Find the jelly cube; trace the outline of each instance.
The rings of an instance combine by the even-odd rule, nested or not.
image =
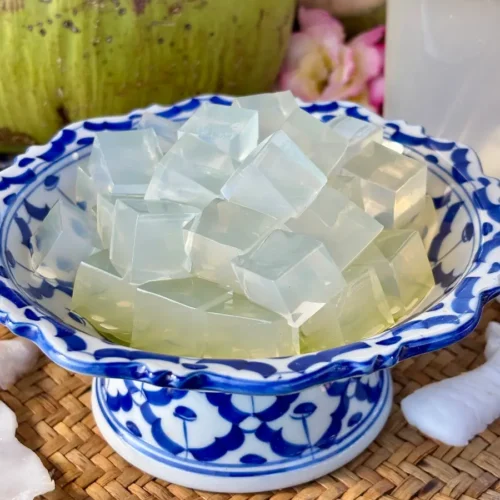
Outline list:
[[[328,185],[343,194],[359,207],[364,210],[363,198],[362,196],[361,181],[358,177],[343,175],[333,175],[328,180]]]
[[[75,201],[78,206],[89,213],[89,215],[94,215],[96,211],[97,199],[97,189],[87,169],[82,166],[78,166],[76,175],[75,196]]]
[[[373,268],[377,274],[389,303],[392,315],[397,319],[412,311],[430,291],[435,284],[431,267],[422,241],[419,234],[415,231],[407,230],[388,230],[382,232],[377,238],[355,261],[352,265]]]
[[[386,147],[400,154],[403,154],[405,149],[403,145],[397,142],[385,139],[384,139],[381,144]]]
[[[361,153],[350,159],[344,167],[347,172],[361,179],[365,212],[374,217],[387,228],[402,228],[423,209],[425,202],[427,171],[427,167],[418,161],[397,153],[377,143],[372,143],[363,149]]]
[[[208,314],[206,325],[209,329],[207,333],[207,356],[223,358],[249,358],[287,356],[299,354],[299,343],[298,330],[288,325],[285,319],[275,313],[257,305],[241,295],[235,293],[227,300],[211,307],[207,310]]]
[[[122,276],[127,276],[132,283],[142,283],[150,280],[180,277],[186,276],[190,269],[190,261],[185,251],[182,231],[184,225],[199,214],[199,209],[173,202],[161,201],[148,201],[136,199],[121,199],[116,202],[114,212],[114,223],[110,248],[110,259],[112,263]]]
[[[362,269],[354,267],[346,269],[343,274],[348,284],[343,293],[337,307],[344,343],[353,343],[375,335],[394,325],[394,319],[390,311],[390,306],[374,268]],[[360,315],[360,304],[364,312]]]
[[[128,344],[130,340],[132,329],[136,287],[127,280],[122,278],[110,262],[108,252],[103,250],[88,257],[82,262],[77,272],[73,290],[72,309],[80,315],[87,319],[96,330],[109,339]]]
[[[234,160],[226,153],[217,148],[216,146],[202,140],[198,137],[190,134],[185,134],[172,146],[170,153],[175,154],[180,157],[202,167],[217,171],[221,173],[230,175],[235,172]]]
[[[136,299],[136,309],[131,346],[136,348],[175,355],[204,356],[206,352],[209,340],[207,336],[207,316],[206,309],[230,297],[230,291],[218,285],[195,277],[185,279],[163,280],[146,283],[138,288]]]
[[[309,207],[299,217],[289,219],[286,223],[286,227],[292,231],[312,236],[323,243],[340,269],[344,269],[383,231],[383,226],[352,202],[344,195],[332,188],[325,186]]]
[[[80,262],[101,247],[100,241],[96,229],[95,221],[83,210],[70,203],[60,199],[52,208],[31,238],[32,262],[33,271],[49,279],[57,279],[65,281],[72,281]]]
[[[428,250],[432,242],[438,231],[439,226],[437,213],[434,204],[433,200],[430,196],[426,196],[424,209],[405,226],[405,229],[415,230],[419,233],[426,249]]]
[[[298,350],[297,332],[289,326],[283,318],[249,301],[244,297],[230,292],[216,284],[196,278],[179,280],[157,281],[144,284],[138,288],[132,347],[174,355],[206,357],[233,358],[283,356],[296,354]]]
[[[243,163],[237,171],[221,189],[222,195],[228,200],[283,220],[302,213],[313,200],[327,181],[326,176],[305,156],[297,145],[282,131],[278,131],[261,144]]]
[[[347,140],[347,156],[351,157],[359,152],[366,146],[372,142],[382,143],[383,139],[383,128],[372,123],[344,115],[336,118],[327,123],[329,128]]]
[[[374,270],[369,268],[349,268],[343,273],[347,283],[346,287],[305,323],[301,326],[300,333],[301,353],[320,351],[359,341],[377,334],[393,325],[394,321],[390,312],[390,308],[379,280]],[[360,305],[364,309],[360,315]]]
[[[114,223],[114,208],[116,201],[120,200],[135,199],[139,199],[138,197],[115,195],[103,194],[99,193],[97,197],[97,230],[102,242],[102,247],[105,249],[109,249],[111,243],[112,231]]]
[[[281,128],[299,147],[323,172],[328,177],[335,173],[339,173],[345,160],[345,156],[347,151],[347,141],[333,130],[312,115],[299,108],[290,115]]]
[[[193,136],[185,135],[179,141],[182,145],[175,144],[169,153],[165,155],[158,165],[145,195],[146,200],[159,200],[166,199],[192,205],[202,209],[215,199],[221,197],[220,190],[233,173],[233,165],[229,157],[210,144],[206,143],[200,148],[189,151],[188,147],[184,148],[185,144],[195,142],[204,144],[201,140]],[[207,156],[203,158],[203,152],[207,152]],[[178,152],[184,155],[182,156],[176,153]]]
[[[156,134],[161,151],[165,154],[177,140],[177,133],[182,123],[172,121],[161,117],[152,113],[145,113],[138,122],[137,129],[152,129]]]
[[[279,130],[285,121],[292,112],[299,108],[293,94],[289,91],[277,92],[239,97],[233,101],[233,107],[239,107],[249,109],[257,110],[259,114],[259,141],[261,141],[270,135]]]
[[[345,286],[345,281],[339,269],[329,254],[323,243],[309,236],[279,230],[275,230],[257,247],[233,260],[233,266],[241,287],[248,299],[286,318],[291,326],[298,327],[318,311]]]
[[[155,167],[162,155],[156,134],[152,129],[128,131],[96,133],[93,147],[89,162],[89,171],[99,192],[117,195],[141,195],[145,193]]]
[[[223,200],[215,200],[203,210],[201,217],[188,223],[184,229],[186,247],[192,262],[192,273],[202,278],[239,290],[239,285],[231,265],[231,259],[247,251],[264,238],[278,225],[278,221],[274,218],[239,205]]]
[[[178,134],[179,139],[185,134],[192,134],[209,143],[213,144],[236,160],[241,161],[257,146],[259,131],[259,119],[257,111],[208,103],[203,103],[200,107],[179,129]]]

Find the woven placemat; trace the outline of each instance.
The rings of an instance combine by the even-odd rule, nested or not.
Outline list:
[[[484,345],[484,328],[490,320],[500,320],[500,304],[488,305],[477,330],[458,345],[400,363],[393,371],[395,403],[387,425],[374,443],[350,464],[312,483],[281,491],[250,495],[213,494],[196,491],[158,480],[135,469],[114,452],[100,437],[90,410],[90,378],[70,373],[44,358],[40,360],[37,370],[19,382],[8,391],[0,392],[0,398],[14,410],[19,421],[18,438],[38,454],[56,481],[56,490],[42,498],[49,500],[192,500],[199,499],[222,500],[267,500],[336,500],[418,499],[423,500],[471,499],[500,500],[500,419],[463,449],[444,446],[427,439],[405,422],[398,405],[401,399],[422,385],[455,375],[481,364]],[[0,326],[0,339],[12,335]]]

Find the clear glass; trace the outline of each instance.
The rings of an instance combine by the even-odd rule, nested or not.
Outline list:
[[[388,0],[388,24],[386,48],[387,53],[385,74],[386,90],[384,113],[389,119],[406,119],[409,123],[423,125],[428,133],[470,145],[478,152],[485,170],[489,175],[500,177],[500,120],[500,101],[497,96],[500,85],[500,68],[498,63],[500,4],[499,0]]]

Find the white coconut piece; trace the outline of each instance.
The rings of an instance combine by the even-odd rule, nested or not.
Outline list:
[[[0,500],[32,500],[38,496],[53,490],[55,486],[49,474],[36,454],[20,443],[15,437],[15,431],[17,427],[17,423],[15,415],[4,403],[0,402]]]
[[[0,389],[5,390],[34,368],[39,357],[40,352],[36,345],[30,341],[19,337],[12,339],[0,341]]]
[[[401,406],[402,412],[409,423],[417,428],[424,434],[447,445],[454,446],[466,446],[473,437],[482,432],[496,419],[500,416],[500,323],[491,322],[486,329],[487,341],[485,352],[487,360],[483,365],[469,372],[425,386],[403,399]]]

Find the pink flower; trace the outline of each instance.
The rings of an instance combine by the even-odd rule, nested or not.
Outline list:
[[[288,89],[304,101],[329,100],[348,100],[355,101],[379,111],[383,102],[383,82],[384,46],[382,42],[385,32],[384,26],[380,26],[359,35],[346,44],[343,25],[322,9],[308,9],[301,7],[299,11],[300,32],[293,33],[278,81],[278,87],[283,90]]]

